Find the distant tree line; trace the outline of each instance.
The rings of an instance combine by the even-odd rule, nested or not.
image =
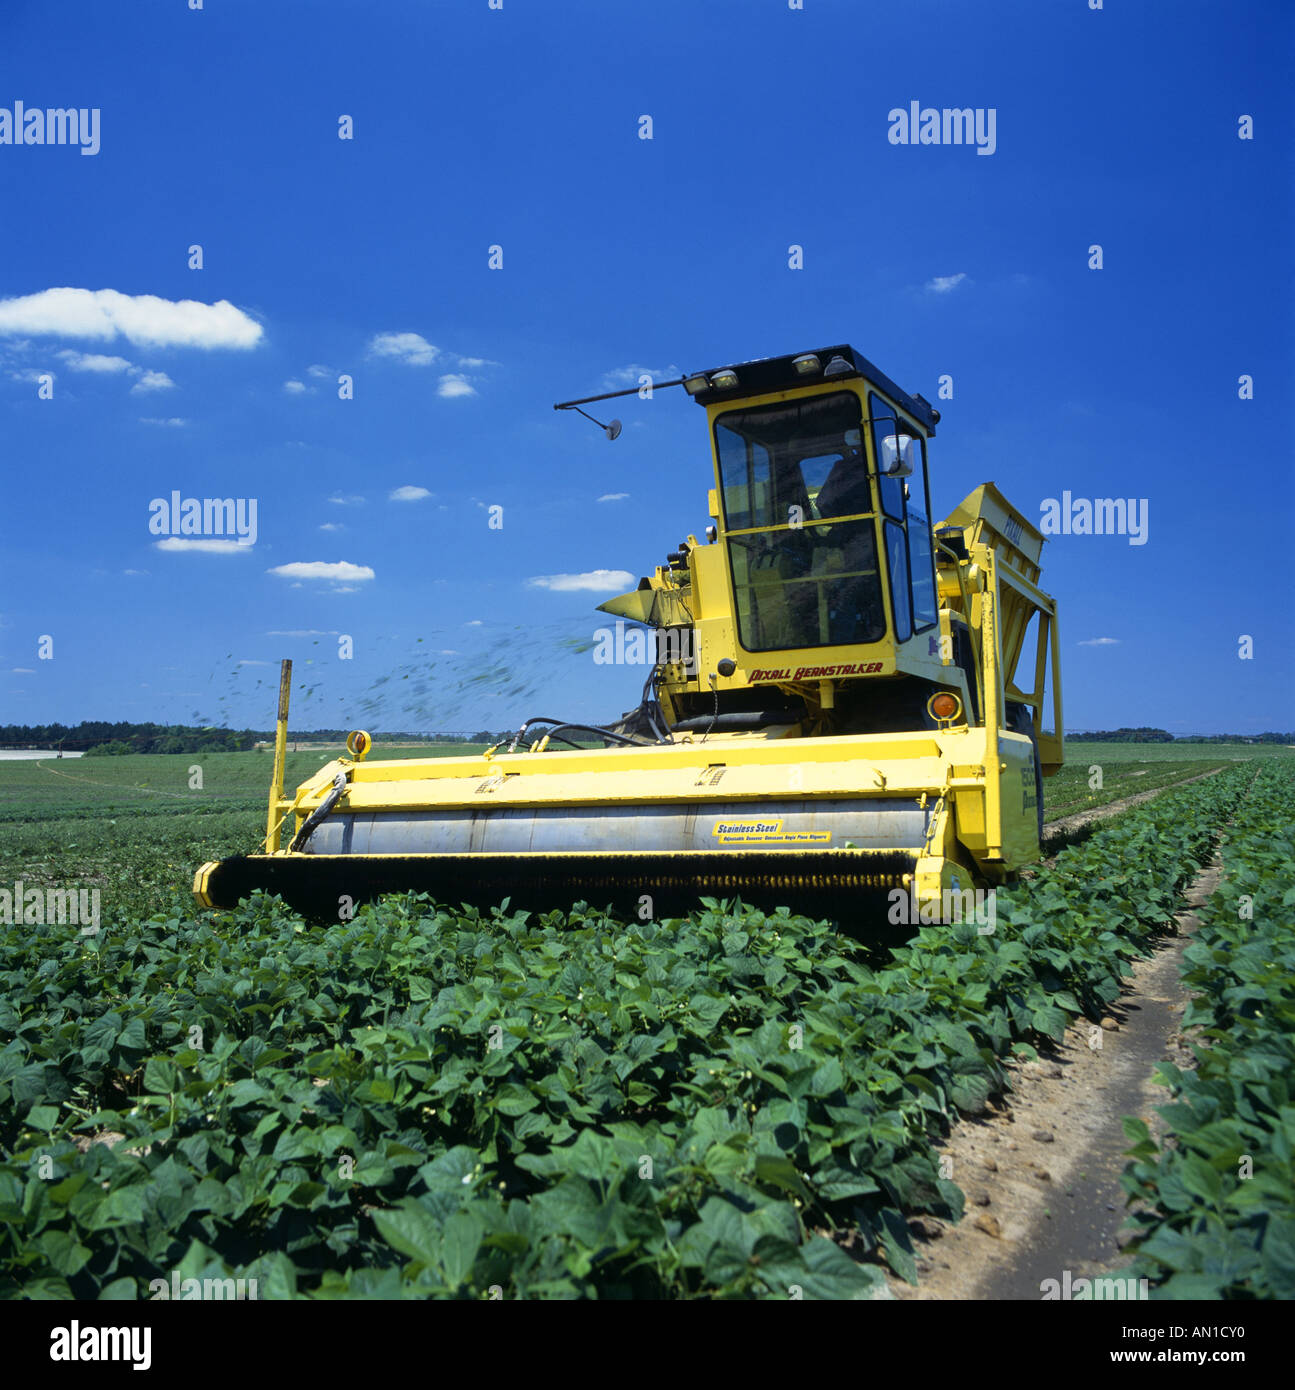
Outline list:
[[[1066,742],[1141,743],[1164,743],[1176,741],[1210,743],[1256,743],[1288,745],[1295,743],[1295,733],[1266,732],[1258,735],[1225,734],[1211,735],[1195,734],[1175,736],[1164,730],[1150,727],[1126,728],[1110,731],[1088,731],[1080,733],[1066,733]]]
[[[236,731],[224,728],[125,722],[85,721],[73,727],[57,723],[39,726],[0,725],[0,745],[27,747],[33,746],[84,752],[88,755],[113,755],[143,753],[186,753],[216,751],[240,751],[252,748],[257,736],[250,730]]]
[[[1099,731],[1080,733],[1066,732],[1066,742],[1162,743],[1173,742],[1175,737],[1165,730],[1147,727],[1127,728],[1111,731]]]
[[[134,754],[182,754],[221,751],[246,751],[275,737],[274,730],[232,730],[225,728],[126,722],[84,721],[74,727],[56,723],[38,726],[0,725],[0,747],[65,749],[84,752],[88,756],[108,756]],[[480,731],[469,736],[461,732],[448,733],[372,732],[376,743],[407,741],[493,743],[512,735]],[[294,741],[343,743],[350,729],[301,730],[292,729],[289,736]]]
[[[57,723],[42,726],[0,725],[0,747],[67,749],[97,756],[147,753],[182,754],[218,751],[246,751],[275,738],[275,730],[231,730],[226,728],[125,722],[85,721],[73,727]],[[1165,730],[1151,727],[1124,728],[1116,730],[1066,733],[1067,742],[1140,743],[1203,742],[1295,745],[1295,733],[1267,732],[1256,735],[1227,734],[1175,736]],[[511,739],[514,731],[438,732],[370,731],[376,743],[410,742],[492,744]],[[343,744],[350,729],[290,730],[291,741]]]

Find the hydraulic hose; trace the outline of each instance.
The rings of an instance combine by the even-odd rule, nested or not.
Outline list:
[[[345,772],[338,772],[335,777],[329,790],[324,799],[316,809],[307,819],[289,846],[290,852],[300,852],[304,847],[316,828],[332,811],[347,785]]]

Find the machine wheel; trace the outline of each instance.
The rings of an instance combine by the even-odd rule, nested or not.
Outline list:
[[[1043,779],[1037,738],[1034,731],[1031,708],[1018,702],[1009,702],[1007,706],[1007,725],[1010,731],[1028,736],[1032,745],[1035,776],[1038,837],[1041,846],[1044,833],[1044,810]]]

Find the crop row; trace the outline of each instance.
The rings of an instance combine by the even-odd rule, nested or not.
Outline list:
[[[1165,1063],[1158,1068],[1173,1100],[1159,1110],[1171,1131],[1162,1145],[1156,1145],[1142,1121],[1125,1121],[1134,1157],[1123,1178],[1127,1192],[1140,1200],[1137,1272],[1157,1282],[1160,1296],[1174,1298],[1295,1298],[1295,966],[1295,839],[1289,810],[1295,798],[1295,778],[1288,763],[1264,764],[1227,831],[1222,850],[1223,876],[1184,955],[1183,981],[1194,994],[1183,1023],[1195,1029],[1196,1068],[1186,1072]]]
[[[1098,1017],[1211,848],[1254,772],[1241,766],[1139,807],[999,899],[993,934],[969,924],[928,924],[881,966],[828,923],[712,903],[685,919],[629,924],[584,907],[542,915],[439,907],[422,897],[391,898],[325,930],[307,927],[277,900],[259,896],[231,913],[196,915],[178,896],[169,912],[87,938],[56,927],[4,928],[0,959],[0,1283],[9,1296],[138,1297],[154,1278],[255,1277],[260,1296],[570,1296],[871,1297],[885,1280],[879,1263],[916,1280],[906,1217],[922,1211],[958,1218],[963,1194],[940,1176],[936,1146],[958,1115],[980,1113],[1005,1084],[1001,1060],[1012,1047],[1055,1038],[1078,1012]],[[857,1231],[855,1260],[829,1236]]]

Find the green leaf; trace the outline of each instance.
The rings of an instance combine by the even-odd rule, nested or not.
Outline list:
[[[407,1199],[399,1208],[374,1211],[373,1216],[374,1223],[386,1243],[399,1252],[429,1268],[435,1267],[440,1259],[442,1240],[441,1232],[433,1218],[415,1202]]]
[[[1270,1293],[1273,1298],[1284,1300],[1295,1298],[1295,1218],[1270,1219],[1261,1250],[1261,1260],[1263,1269],[1268,1281]]]
[[[144,1071],[144,1085],[147,1090],[155,1094],[170,1095],[177,1087],[177,1073],[174,1063],[167,1057],[156,1056],[149,1059]]]
[[[892,1208],[885,1208],[878,1215],[882,1228],[879,1242],[893,1271],[911,1285],[916,1286],[918,1282],[916,1266],[908,1227],[901,1213]]]
[[[245,1278],[250,1281],[254,1277],[257,1282],[256,1294],[258,1299],[281,1301],[298,1298],[297,1273],[296,1266],[287,1254],[279,1250],[263,1256],[246,1267]]]
[[[79,1272],[91,1257],[92,1251],[64,1230],[51,1230],[43,1233],[36,1239],[35,1245],[49,1262],[57,1274],[70,1277]]]
[[[1138,1118],[1124,1115],[1121,1120],[1122,1127],[1126,1138],[1133,1144],[1138,1144],[1150,1140],[1150,1131],[1145,1122]]]
[[[457,1199],[470,1192],[473,1176],[480,1165],[480,1161],[476,1152],[464,1145],[459,1145],[421,1167],[417,1173],[431,1192],[445,1192],[454,1194]]]
[[[241,1108],[259,1101],[268,1100],[270,1094],[257,1082],[249,1078],[244,1078],[232,1084],[222,1094],[223,1101],[232,1108]]]
[[[1184,1187],[1194,1195],[1211,1204],[1216,1204],[1222,1199],[1222,1187],[1219,1175],[1212,1166],[1194,1154],[1188,1154],[1182,1157],[1176,1167],[1178,1176]]]
[[[854,1301],[892,1298],[884,1273],[876,1266],[857,1263],[831,1241],[823,1237],[813,1237],[801,1250],[807,1273],[802,1282],[803,1298],[813,1300]]]
[[[112,1189],[97,1207],[88,1225],[88,1229],[99,1230],[124,1226],[137,1226],[143,1223],[147,1202],[145,1184],[138,1184]]]
[[[959,1111],[966,1115],[977,1115],[983,1113],[987,1107],[991,1088],[988,1078],[979,1074],[962,1073],[955,1076],[951,1081],[949,1091],[950,1098]]]
[[[440,1257],[445,1271],[446,1281],[450,1288],[457,1289],[470,1277],[484,1233],[484,1225],[476,1214],[467,1210],[460,1210],[450,1217],[444,1228]]]
[[[102,1287],[98,1296],[98,1301],[137,1301],[139,1297],[138,1287],[135,1278],[128,1276],[124,1276],[110,1282]]]
[[[496,1089],[494,1106],[501,1113],[508,1116],[517,1116],[536,1109],[541,1101],[523,1086],[515,1083],[508,1083]]]
[[[37,1278],[26,1282],[22,1285],[21,1294],[22,1298],[40,1301],[51,1300],[60,1300],[71,1301],[73,1297],[71,1290],[65,1279],[51,1276]]]
[[[813,1196],[792,1161],[788,1157],[760,1154],[755,1157],[755,1176],[757,1181],[767,1183],[793,1193],[806,1202],[813,1202]]]

